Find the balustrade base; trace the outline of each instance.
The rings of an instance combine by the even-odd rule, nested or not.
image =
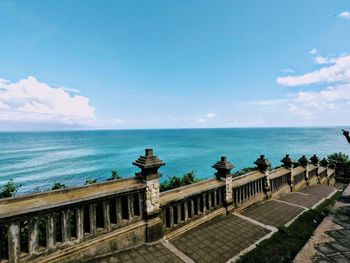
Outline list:
[[[148,218],[147,222],[146,233],[146,241],[149,243],[154,242],[164,237],[164,231],[163,224],[159,216],[158,215],[151,218]]]

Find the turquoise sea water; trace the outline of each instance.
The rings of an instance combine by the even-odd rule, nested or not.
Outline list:
[[[310,156],[315,153],[321,157],[333,152],[342,152],[350,154],[350,147],[345,140],[339,128],[239,128],[235,129],[194,129],[93,131],[45,132],[0,132],[0,185],[11,179],[23,185],[20,192],[30,192],[36,189],[48,189],[55,182],[60,182],[72,186],[84,184],[86,178],[96,178],[100,181],[110,177],[111,170],[116,170],[124,177],[131,177],[139,170],[132,165],[133,161],[143,154],[145,148],[150,147],[154,149],[154,153],[167,164],[160,169],[163,174],[162,180],[166,179],[167,175],[180,175],[194,169],[199,178],[209,178],[213,176],[214,170],[211,166],[223,155],[227,156],[232,163],[236,166],[235,170],[248,166],[252,166],[257,157],[262,154],[272,161],[273,166],[280,165],[280,161],[287,152],[296,160],[303,154]]]

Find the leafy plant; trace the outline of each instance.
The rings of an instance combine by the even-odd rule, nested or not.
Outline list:
[[[107,181],[116,180],[123,178],[119,175],[118,171],[114,170],[112,171],[111,172],[111,177],[107,179]]]
[[[92,184],[97,183],[97,179],[89,178],[87,180],[86,178],[85,185],[89,185]]]
[[[333,153],[327,156],[328,159],[330,163],[334,163],[338,165],[349,165],[350,163],[350,161],[349,156],[341,152],[337,152],[339,153]]]
[[[187,185],[200,181],[197,177],[196,179],[195,173],[196,172],[192,171],[185,174],[181,177],[175,176],[169,177],[169,181],[167,181],[167,180],[160,184],[160,192],[165,191],[173,189]]]
[[[67,188],[68,187],[64,184],[57,182],[55,182],[52,187],[51,190],[54,190]]]
[[[12,179],[11,180],[6,183],[6,184],[1,187],[0,194],[0,198],[2,198],[11,197],[15,195],[18,190],[21,186],[20,184],[15,184]]]

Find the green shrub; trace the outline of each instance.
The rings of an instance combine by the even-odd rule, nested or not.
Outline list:
[[[328,159],[330,163],[334,163],[338,165],[350,165],[350,161],[349,156],[341,152],[337,153],[333,153],[327,156]]]
[[[1,187],[0,192],[0,198],[2,198],[11,197],[15,195],[18,190],[21,186],[20,184],[15,184],[12,179],[11,180],[6,183],[6,184]]]
[[[97,183],[97,179],[89,178],[87,180],[86,178],[85,185],[89,185],[92,184]]]
[[[57,182],[55,182],[52,187],[51,190],[54,190],[67,188],[68,187],[64,184]]]
[[[107,179],[107,181],[116,180],[123,178],[119,175],[118,171],[114,170],[112,171],[111,172],[111,177]]]
[[[160,192],[165,191],[173,189],[187,185],[200,181],[198,178],[196,178],[194,171],[192,171],[185,174],[181,177],[175,176],[169,177],[169,181],[167,181],[167,180],[160,184]]]

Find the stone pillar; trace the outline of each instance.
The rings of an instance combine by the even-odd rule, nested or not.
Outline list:
[[[315,153],[310,159],[311,163],[316,166],[316,173],[317,179],[317,183],[320,183],[319,167],[319,159],[316,155]]]
[[[146,238],[147,242],[152,242],[162,238],[164,234],[163,225],[160,218],[160,204],[159,200],[160,192],[160,185],[159,178],[161,174],[157,172],[160,167],[165,165],[165,163],[153,155],[153,149],[145,149],[145,156],[140,156],[133,164],[141,169],[141,173],[136,173],[136,177],[143,181],[146,185],[145,194],[146,202],[145,217],[147,221],[147,225]]]
[[[29,255],[34,255],[37,253],[38,245],[38,217],[34,216],[35,217],[31,217],[28,222],[28,249]]]
[[[9,262],[14,263],[18,262],[19,261],[20,251],[20,223],[18,222],[14,222],[9,225],[8,234],[8,250]]]
[[[216,162],[212,167],[218,171],[215,174],[216,178],[225,182],[224,198],[223,202],[225,207],[226,207],[227,215],[233,208],[233,190],[232,175],[230,171],[234,168],[234,165],[227,160],[227,157],[223,156],[222,156],[220,160],[221,161]]]
[[[288,183],[290,186],[290,190],[293,191],[294,187],[294,181],[293,166],[294,162],[290,157],[288,154],[280,161],[283,163],[283,167],[289,170],[290,170],[290,177],[288,179]]]
[[[308,186],[309,182],[309,174],[308,165],[309,161],[304,154],[298,161],[301,166],[305,169],[305,180]]]
[[[265,198],[268,199],[270,198],[270,185],[269,174],[269,170],[271,166],[271,162],[267,159],[266,159],[264,155],[260,155],[260,156],[254,163],[257,167],[258,171],[259,171],[265,175],[263,183],[263,189],[265,194]]]

